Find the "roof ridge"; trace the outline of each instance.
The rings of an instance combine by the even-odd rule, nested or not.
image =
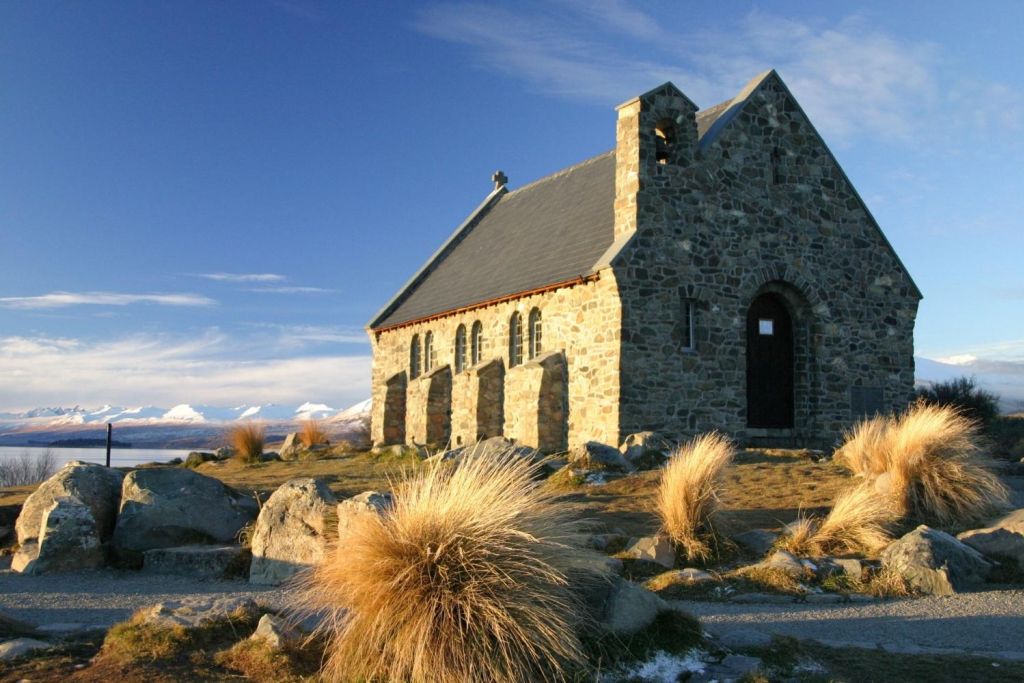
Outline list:
[[[594,163],[608,156],[613,156],[615,153],[615,148],[577,163],[535,180],[514,190],[510,190],[506,195],[506,199],[524,190],[530,189],[537,185],[554,179],[569,173],[587,165]]]

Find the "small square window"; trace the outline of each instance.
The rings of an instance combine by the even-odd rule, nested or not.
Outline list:
[[[763,336],[773,336],[774,332],[774,323],[773,319],[759,319],[759,334]]]

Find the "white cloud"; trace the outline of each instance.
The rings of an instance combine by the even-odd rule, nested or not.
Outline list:
[[[1024,97],[1008,86],[971,75],[956,76],[950,61],[934,43],[899,39],[855,15],[835,23],[811,22],[755,11],[726,31],[694,30],[680,22],[660,21],[623,1],[593,2],[566,0],[561,3],[524,4],[511,11],[475,2],[438,4],[421,10],[414,26],[426,35],[471,47],[478,65],[514,77],[543,92],[574,99],[587,99],[611,106],[670,79],[704,108],[734,95],[751,77],[769,68],[776,68],[827,139],[843,144],[859,133],[895,140],[945,132],[954,127],[974,131],[1019,129],[1024,123]]]
[[[269,273],[234,273],[217,272],[198,274],[198,277],[216,281],[233,282],[280,282],[288,279],[284,276],[279,274]]]
[[[139,294],[108,292],[54,292],[45,295],[14,297],[0,297],[0,307],[15,309],[48,309],[71,306],[86,305],[121,306],[144,303],[173,306],[205,306],[216,305],[216,301],[202,295],[187,293],[161,293]]]
[[[210,330],[194,338],[141,335],[96,342],[38,337],[0,337],[0,393],[5,403],[0,410],[22,410],[42,405],[174,405],[180,403],[231,405],[272,402],[282,404],[323,401],[333,405],[347,405],[366,397],[369,390],[370,356],[330,356],[245,358],[247,347],[217,330]]]
[[[284,294],[319,293],[328,293],[337,291],[333,289],[309,286],[280,286],[278,287],[271,287],[251,288],[246,291],[257,293]]]

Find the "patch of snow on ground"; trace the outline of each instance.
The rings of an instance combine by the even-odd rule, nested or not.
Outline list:
[[[700,655],[705,654],[699,650],[693,650],[683,657],[672,655],[662,651],[657,652],[653,658],[629,668],[623,669],[616,673],[617,676],[638,678],[653,683],[675,683],[683,673],[700,673],[704,671],[705,665]]]

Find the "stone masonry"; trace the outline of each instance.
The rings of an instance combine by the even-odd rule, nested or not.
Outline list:
[[[515,292],[475,305],[369,330],[374,355],[372,436],[375,443],[408,443],[457,446],[500,435],[552,452],[595,440],[617,446],[631,433],[651,431],[675,440],[717,428],[744,443],[826,446],[862,415],[900,409],[914,392],[913,330],[920,293],[846,176],[775,71],[756,77],[736,98],[702,112],[670,82],[618,107],[613,194],[614,242],[607,255],[577,279],[537,291]],[[753,427],[749,412],[751,366],[748,319],[756,299],[779,301],[791,321],[792,427]],[[470,330],[476,321],[483,325],[480,362],[455,373],[455,339],[460,325]],[[431,331],[437,366],[411,377],[410,343]],[[534,359],[527,356],[527,319],[534,308],[543,314],[542,348]],[[523,363],[510,365],[509,324],[514,311],[523,319]],[[422,272],[428,279],[437,259]]]

